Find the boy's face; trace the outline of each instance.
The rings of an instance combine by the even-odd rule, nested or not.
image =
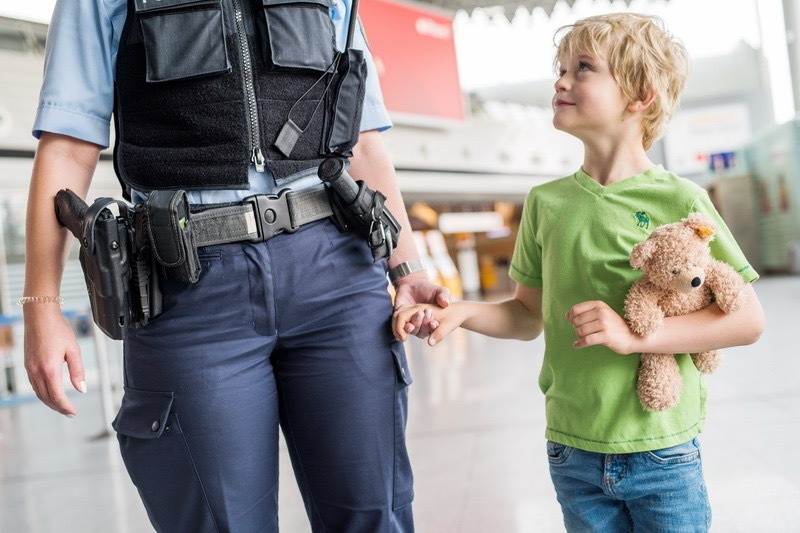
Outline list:
[[[596,139],[598,134],[605,136],[613,135],[622,126],[628,102],[619,86],[613,77],[606,59],[580,54],[561,58],[559,76],[554,85],[555,93],[553,100],[554,117],[553,122],[555,128],[569,133],[582,140]]]

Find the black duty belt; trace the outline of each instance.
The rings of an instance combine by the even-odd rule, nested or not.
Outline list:
[[[191,217],[195,247],[243,241],[259,242],[267,240],[280,233],[290,233],[296,231],[302,225],[328,217],[333,214],[328,193],[323,185],[297,191],[285,190],[273,195],[265,194],[248,197],[239,204],[212,207],[200,206],[192,210]]]

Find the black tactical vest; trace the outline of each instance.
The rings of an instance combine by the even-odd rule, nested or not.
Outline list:
[[[281,185],[299,173],[317,166],[326,155],[350,156],[358,136],[367,66],[360,50],[337,53],[328,0],[129,0],[127,17],[117,57],[115,108],[116,143],[114,154],[115,168],[127,196],[131,188],[143,191],[158,189],[248,189],[248,166],[266,167]]]

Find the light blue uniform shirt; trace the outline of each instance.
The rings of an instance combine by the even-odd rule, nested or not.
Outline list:
[[[114,100],[114,79],[117,51],[127,12],[127,0],[58,0],[49,29],[45,57],[44,78],[33,133],[37,139],[43,131],[66,135],[97,144],[105,148],[109,147],[110,125]],[[355,31],[353,47],[363,50],[368,63],[368,75],[360,131],[385,130],[392,126],[383,101],[375,67],[362,31]],[[219,203],[236,201],[253,194],[277,192],[274,181],[268,172],[258,173],[251,164],[249,176],[250,190],[219,190],[189,191],[190,203]],[[352,0],[331,0],[330,14],[334,24],[338,49],[344,50]],[[290,186],[294,189],[299,189],[319,183],[316,173],[295,180]]]

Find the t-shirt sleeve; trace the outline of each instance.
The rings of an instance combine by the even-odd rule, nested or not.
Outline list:
[[[526,199],[521,217],[520,225],[509,271],[509,276],[516,282],[529,287],[543,288],[542,267],[542,249],[541,244],[537,239],[536,223],[537,219],[536,212],[535,190],[531,190]]]
[[[750,264],[722,218],[712,203],[705,190],[695,201],[691,211],[706,214],[718,226],[718,230],[710,244],[712,256],[716,259],[730,265],[736,272],[740,274],[746,283],[750,283],[758,279],[759,275]]]

